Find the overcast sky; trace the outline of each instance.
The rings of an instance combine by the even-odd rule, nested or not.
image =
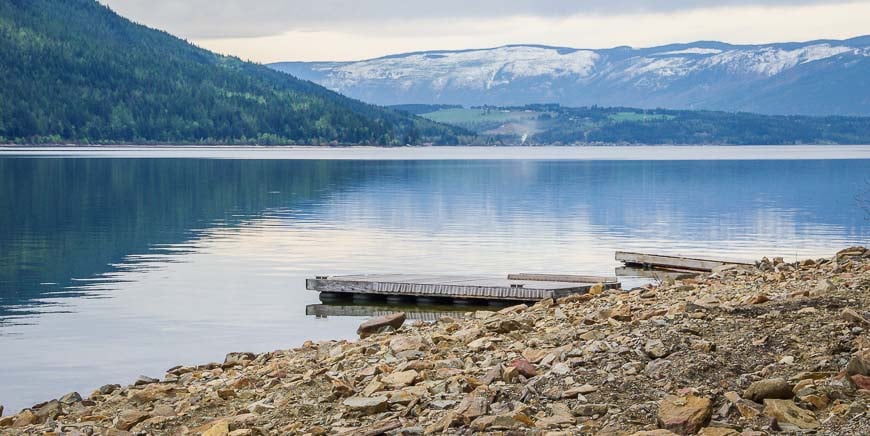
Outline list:
[[[508,44],[529,43],[586,48],[604,48],[622,45],[641,47],[700,40],[718,40],[735,43],[798,41],[826,38],[842,39],[870,33],[870,0],[665,0],[655,1],[623,0],[354,0],[99,0],[121,14],[143,24],[165,30],[215,51],[261,62],[301,60],[357,60],[410,51],[491,47]]]

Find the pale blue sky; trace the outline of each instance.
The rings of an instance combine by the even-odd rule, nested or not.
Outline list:
[[[506,0],[424,0],[370,0],[366,1],[324,0],[310,1],[280,0],[100,0],[125,16],[144,24],[166,30],[213,50],[263,62],[286,60],[352,60],[417,50],[475,48],[517,43],[533,43],[588,48],[601,48],[621,45],[644,46],[700,40],[722,40],[735,43],[755,43],[851,37],[870,33],[870,0],[719,0],[715,1],[563,0],[510,1]]]

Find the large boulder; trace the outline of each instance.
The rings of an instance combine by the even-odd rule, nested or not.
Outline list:
[[[368,415],[386,411],[389,407],[389,399],[385,396],[369,397],[353,396],[343,400],[343,405],[347,407],[350,411],[355,412],[361,415]]]
[[[771,378],[758,381],[751,384],[744,393],[743,397],[751,400],[757,403],[761,403],[766,399],[789,399],[793,398],[793,386],[782,378]]]
[[[693,395],[681,396],[670,395],[659,401],[657,417],[658,426],[678,434],[684,435],[695,434],[709,423],[712,413],[712,403],[710,399]]]
[[[403,311],[399,313],[390,314],[374,318],[365,322],[358,327],[357,333],[362,339],[375,334],[391,330],[396,330],[402,326],[406,319],[406,315]]]
[[[764,413],[769,417],[775,419],[780,428],[786,431],[793,431],[812,430],[817,429],[820,425],[818,421],[810,411],[800,408],[792,400],[774,399],[767,399],[763,401],[765,406]]]

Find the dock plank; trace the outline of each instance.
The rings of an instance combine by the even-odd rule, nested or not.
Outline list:
[[[716,259],[700,257],[692,257],[677,255],[653,254],[630,252],[617,251],[615,255],[616,260],[630,266],[654,267],[705,272],[709,272],[717,267],[734,264],[737,265],[752,265],[752,263],[739,260]]]

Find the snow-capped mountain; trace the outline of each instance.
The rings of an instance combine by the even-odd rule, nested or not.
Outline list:
[[[409,53],[356,62],[291,62],[272,64],[273,68],[310,80],[347,95],[369,102],[384,105],[414,103],[478,105],[522,105],[532,103],[558,103],[568,106],[594,105],[744,111],[774,114],[835,114],[870,115],[870,35],[841,41],[832,40],[761,45],[733,45],[716,42],[703,42],[639,49],[624,47],[602,50],[589,50],[531,45],[504,46],[490,49]]]

